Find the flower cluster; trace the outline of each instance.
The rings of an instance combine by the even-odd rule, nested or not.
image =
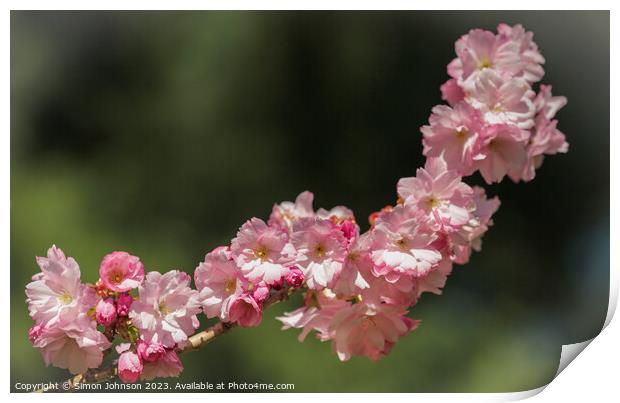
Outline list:
[[[177,271],[171,271],[163,275],[157,272],[144,273],[144,267],[140,259],[125,252],[113,252],[104,257],[99,270],[100,278],[95,285],[81,284],[79,266],[73,258],[67,258],[59,248],[53,246],[49,249],[47,258],[36,258],[41,270],[26,287],[27,300],[31,317],[35,320],[35,325],[29,330],[29,337],[34,347],[40,349],[46,364],[68,369],[76,374],[101,365],[105,351],[111,348],[116,337],[123,342],[116,347],[118,354],[118,376],[125,382],[134,382],[140,379],[179,375],[183,368],[175,350],[183,345],[199,324],[196,316],[200,311],[197,292],[189,287],[191,279],[187,274]]]
[[[113,252],[104,257],[99,269],[100,278],[95,285],[81,284],[79,265],[54,245],[45,258],[36,258],[41,270],[26,287],[28,309],[35,323],[28,333],[32,344],[41,351],[45,362],[78,373],[101,366],[104,354],[115,345],[118,376],[124,383],[178,375],[184,368],[177,354],[189,345],[189,339],[199,326],[198,314],[243,327],[259,326],[268,302],[299,289],[303,292],[303,306],[278,318],[284,329],[301,328],[300,341],[313,331],[320,341],[329,341],[340,360],[363,355],[375,361],[388,354],[398,340],[419,326],[419,322],[406,316],[424,292],[440,294],[454,265],[468,263],[472,251],[480,251],[482,236],[486,233],[500,204],[498,197],[488,198],[483,188],[466,184],[462,179],[478,170],[487,183],[499,182],[507,175],[514,180],[532,180],[545,155],[568,151],[564,135],[557,130],[556,112],[566,103],[565,98],[551,96],[551,87],[542,85],[536,95],[531,86],[543,77],[542,58],[531,34],[518,25],[512,27],[499,25],[498,34],[474,29],[456,42],[457,58],[447,67],[452,78],[440,88],[450,106],[435,106],[428,126],[421,127],[426,163],[414,176],[399,179],[394,202],[369,216],[369,230],[362,233],[352,211],[344,206],[314,210],[312,192],[302,192],[294,201],[274,205],[267,222],[254,217],[243,224],[230,244],[214,248],[197,266],[194,273],[195,290],[191,286],[192,276],[177,270],[145,273],[141,259],[124,252]]]
[[[94,289],[81,283],[79,266],[73,258],[67,258],[60,248],[53,246],[48,250],[47,257],[38,257],[37,262],[41,269],[40,273],[36,274],[26,288],[29,313],[36,323],[29,331],[29,338],[33,345],[40,350],[46,365],[53,364],[58,367],[68,369],[73,373],[80,373],[89,368],[99,367],[103,359],[103,351],[110,347],[110,341],[97,330],[96,323],[92,316],[92,307],[96,304],[97,296]]]
[[[472,249],[479,249],[479,239],[491,223],[491,217],[499,205],[498,198],[487,199],[483,189],[470,187],[461,181],[460,175],[455,170],[448,170],[442,158],[429,159],[425,167],[418,170],[416,177],[400,179],[398,186],[399,203],[373,215],[371,228],[362,235],[350,210],[340,207],[330,211],[320,210],[311,217],[300,217],[293,208],[285,214],[291,222],[287,224],[293,245],[298,253],[296,264],[305,276],[307,289],[302,307],[279,318],[286,328],[301,328],[300,341],[313,329],[321,341],[331,341],[333,349],[341,360],[346,360],[355,355],[363,355],[375,360],[387,354],[397,340],[415,328],[419,323],[406,317],[409,307],[415,304],[423,292],[440,293],[454,262],[465,264]],[[279,214],[287,204],[275,206],[272,220],[277,226]],[[307,193],[299,196],[297,200],[311,200]]]
[[[417,170],[415,177],[400,179],[397,186],[398,202],[395,206],[388,206],[370,216],[371,229],[363,235],[358,235],[357,226],[347,233],[345,242],[309,242],[302,250],[339,258],[326,267],[300,266],[308,278],[305,306],[280,318],[285,328],[302,328],[301,340],[313,329],[321,341],[331,340],[334,350],[343,361],[354,355],[364,355],[376,360],[388,353],[396,340],[416,327],[417,323],[404,316],[424,291],[440,294],[454,263],[467,264],[472,250],[480,250],[482,236],[492,223],[491,218],[500,205],[497,197],[488,199],[483,188],[467,186],[461,179],[478,171],[487,183],[499,182],[507,175],[515,181],[532,180],[545,155],[568,151],[568,146],[554,119],[556,113],[566,102],[566,98],[552,96],[550,86],[541,85],[537,95],[531,86],[542,78],[544,59],[532,39],[533,35],[518,25],[511,27],[500,23],[497,34],[475,28],[456,42],[457,57],[447,66],[451,79],[441,86],[442,96],[451,106],[442,105],[434,107],[428,125],[422,127],[424,153],[427,157],[425,167]],[[289,228],[292,239],[310,237],[302,231],[296,235],[296,228],[304,229],[312,216],[309,194],[301,194],[296,203],[282,203],[272,216]],[[346,208],[340,208],[333,218],[334,223],[347,222]],[[329,215],[320,210],[316,215],[319,221]],[[312,281],[316,272],[322,282]],[[333,239],[344,236],[332,235]]]
[[[478,170],[487,183],[500,182],[506,174],[515,182],[532,180],[545,155],[567,152],[568,146],[564,134],[557,129],[556,112],[566,104],[566,98],[551,95],[551,86],[541,85],[537,94],[531,86],[542,79],[544,72],[542,65],[545,61],[532,39],[534,34],[525,31],[521,25],[510,26],[500,23],[496,33],[479,29],[472,30],[457,41],[455,47],[457,56],[448,66],[449,80],[441,86],[442,98],[450,104],[433,107],[428,125],[422,127],[424,153],[428,158],[443,155],[449,168],[456,170],[465,177]]]

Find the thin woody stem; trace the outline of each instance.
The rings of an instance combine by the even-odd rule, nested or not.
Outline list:
[[[99,383],[114,380],[118,375],[116,366],[113,362],[113,366],[102,368],[91,369],[81,374],[76,375],[62,383],[62,391],[76,391],[78,384],[93,383]],[[221,321],[193,335],[188,339],[189,343],[182,349],[177,350],[177,353],[183,353],[200,349],[218,337],[237,327],[237,323],[223,322]],[[272,294],[263,304],[263,310],[281,301],[286,300],[297,290],[291,287],[285,287]],[[41,393],[47,391],[43,389],[39,389],[34,392]],[[110,351],[109,349],[106,354]]]

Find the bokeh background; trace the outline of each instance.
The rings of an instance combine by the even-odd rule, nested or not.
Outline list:
[[[34,260],[54,242],[79,261],[85,281],[95,282],[101,257],[112,250],[126,250],[141,257],[148,270],[181,269],[190,272],[210,249],[229,242],[240,225],[251,216],[267,218],[273,203],[292,199],[306,188],[316,193],[315,207],[351,206],[363,225],[369,213],[393,201],[396,181],[424,163],[418,127],[426,123],[431,107],[440,102],[439,85],[447,79],[445,66],[454,56],[453,41],[474,27],[493,29],[499,22],[520,23],[532,31],[547,61],[545,81],[570,100],[558,117],[571,145],[569,154],[548,158],[532,184],[515,184],[507,180],[486,189],[503,200],[493,226],[484,239],[483,253],[474,255],[469,265],[456,267],[442,296],[426,295],[410,314],[424,321],[418,330],[399,342],[388,357],[375,364],[362,357],[341,364],[328,346],[310,337],[300,345],[296,331],[281,332],[273,317],[300,304],[298,298],[268,310],[260,328],[237,330],[202,350],[182,357],[186,368],[180,381],[295,383],[297,392],[490,392],[527,390],[548,383],[557,371],[561,346],[597,336],[607,312],[609,276],[609,14],[605,12],[535,12],[11,12],[11,383],[63,380],[68,372],[45,367],[39,353],[29,345],[26,333],[31,324],[24,301],[24,287],[38,268]],[[467,179],[472,184],[482,183],[477,176]]]

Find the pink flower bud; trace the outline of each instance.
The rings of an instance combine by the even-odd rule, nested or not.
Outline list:
[[[111,325],[115,320],[117,315],[115,306],[114,302],[112,298],[108,298],[104,299],[101,299],[96,306],[95,315],[97,322],[107,327]]]
[[[347,240],[350,240],[356,236],[357,232],[357,227],[355,223],[350,220],[345,220],[341,225],[340,223],[339,228]]]
[[[303,273],[299,268],[295,267],[291,267],[289,271],[285,276],[285,279],[287,283],[291,286],[295,288],[300,288],[304,281],[304,275]]]
[[[276,280],[272,283],[271,284],[271,288],[275,290],[278,290],[282,288],[284,284],[284,277],[283,275],[280,279]]]
[[[120,356],[118,360],[118,375],[121,380],[125,383],[134,383],[139,380],[143,370],[143,364],[139,356],[135,352],[129,351],[124,351]]]
[[[237,297],[229,306],[228,318],[230,322],[236,322],[243,327],[253,327],[259,325],[262,319],[262,308],[250,294],[244,293]]]
[[[41,334],[43,330],[43,326],[39,324],[35,324],[29,329],[28,334],[29,340],[34,344]]]
[[[166,353],[166,349],[162,344],[158,343],[148,343],[140,340],[137,346],[137,350],[139,355],[144,361],[149,362],[153,362],[157,361]]]
[[[123,317],[127,317],[132,303],[133,301],[133,297],[126,293],[122,293],[119,297],[116,303],[116,307],[117,315]]]
[[[257,303],[261,303],[266,299],[269,297],[270,292],[270,288],[264,282],[260,282],[256,287],[254,290],[252,295],[254,299],[255,299]]]

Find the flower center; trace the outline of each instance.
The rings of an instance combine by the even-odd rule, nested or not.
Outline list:
[[[400,249],[404,251],[405,251],[408,249],[407,245],[407,241],[403,238],[402,238],[397,241],[396,242],[396,246]]]
[[[435,208],[439,206],[440,202],[439,198],[436,196],[432,194],[433,195],[428,196],[426,200],[426,203],[429,208]]]
[[[123,279],[123,275],[122,273],[118,271],[115,271],[110,274],[109,279],[113,284],[117,284],[121,283]]]
[[[268,249],[264,246],[259,246],[254,252],[256,257],[262,260],[263,260],[267,259],[268,255]]]
[[[457,139],[461,140],[465,140],[469,135],[469,133],[467,129],[466,128],[462,128],[455,131],[455,135]]]
[[[230,278],[225,284],[225,286],[224,291],[229,294],[236,290],[236,279],[234,278]]]
[[[486,57],[483,57],[478,63],[478,69],[481,70],[493,67],[493,65],[491,61]]]
[[[353,262],[358,260],[359,256],[359,252],[355,251],[351,251],[348,255],[348,260]]]
[[[172,312],[172,310],[166,305],[164,300],[160,300],[158,305],[158,309],[159,311],[162,315],[166,315]]]
[[[314,250],[317,257],[321,258],[325,256],[326,252],[325,248],[323,245],[319,244],[315,246],[315,250]]]
[[[498,102],[498,103],[495,104],[491,110],[492,112],[496,113],[500,113],[504,111],[504,108],[502,104]]]
[[[72,296],[65,290],[63,290],[63,292],[58,296],[58,300],[63,304],[70,304],[73,300]]]

